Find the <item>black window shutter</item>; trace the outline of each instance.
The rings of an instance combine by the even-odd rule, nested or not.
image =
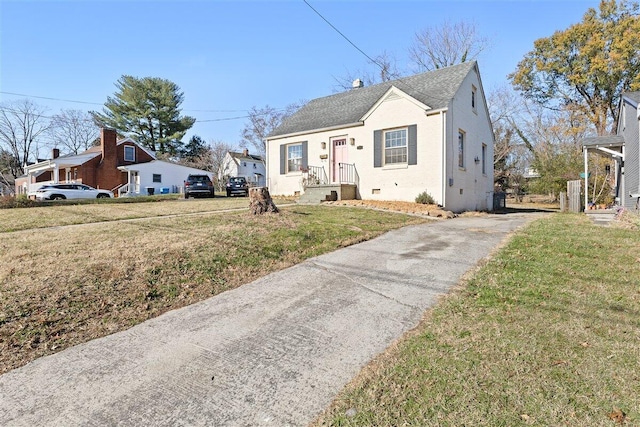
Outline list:
[[[286,145],[281,145],[280,148],[280,174],[286,174],[286,160],[287,162],[286,155]]]
[[[417,165],[417,125],[410,125],[408,128],[408,165]]]
[[[308,167],[308,141],[304,141],[300,144],[302,144],[302,157],[301,164],[302,168],[306,170]]]
[[[382,167],[382,130],[375,130],[374,133],[374,167]]]

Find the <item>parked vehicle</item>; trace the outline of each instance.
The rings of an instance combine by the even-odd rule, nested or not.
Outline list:
[[[226,192],[228,197],[229,197],[235,194],[240,194],[248,197],[248,184],[245,177],[232,177],[226,185]]]
[[[213,183],[208,175],[194,175],[189,175],[187,179],[184,183],[184,190],[185,198],[188,198],[192,196],[197,196],[214,197],[215,195],[214,187]]]
[[[114,196],[112,192],[107,190],[96,189],[90,186],[83,184],[46,184],[36,191],[35,196],[37,200],[53,200],[76,199],[107,198],[113,198]]]

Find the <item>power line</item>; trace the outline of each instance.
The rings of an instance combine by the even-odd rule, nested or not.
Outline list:
[[[40,96],[23,94],[10,92],[0,91],[1,94],[4,94],[24,97],[31,98],[44,99],[49,100],[66,102],[83,104],[94,105],[102,105],[104,104],[84,101],[70,100],[58,98]]]
[[[307,0],[303,0],[306,5],[308,6],[333,29],[339,34],[356,49],[366,57],[372,63],[379,67],[383,71],[385,71],[385,67],[377,61],[372,58],[360,48],[345,35],[327,19],[314,8],[309,4]],[[446,99],[436,96],[432,94],[427,94],[421,90],[417,89],[408,83],[406,80],[413,76],[408,76],[406,77],[402,77],[396,78],[393,82],[397,84],[403,84],[407,87],[412,88],[415,92],[422,93],[431,97],[431,98],[443,101],[446,101]]]
[[[91,105],[97,105],[104,106],[104,104],[100,103],[85,101],[71,100],[60,98],[31,95],[24,94],[11,92],[0,91],[0,94],[4,94],[29,98],[43,99],[48,100],[64,102],[84,104]],[[241,110],[213,110],[191,109],[183,109],[182,111],[202,112],[223,113],[240,112],[244,112],[249,111],[245,109]]]
[[[303,0],[306,5],[310,8],[322,19],[332,28],[348,42],[356,49],[372,62],[382,69],[384,69],[384,67],[372,58],[353,42],[344,34],[328,20],[318,11],[314,7],[309,4],[307,0]]]

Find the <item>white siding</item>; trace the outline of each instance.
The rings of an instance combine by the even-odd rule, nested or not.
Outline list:
[[[127,169],[138,172],[140,179],[140,188],[141,194],[146,194],[146,188],[150,187],[154,188],[155,194],[160,194],[160,188],[169,188],[169,192],[177,191],[181,193],[185,181],[189,174],[206,174],[212,177],[212,173],[202,170],[162,161],[157,160],[148,163],[144,163],[128,166]],[[162,182],[158,183],[153,182],[153,174],[160,174]]]

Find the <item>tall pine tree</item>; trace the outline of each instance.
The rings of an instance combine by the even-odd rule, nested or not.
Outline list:
[[[123,75],[116,83],[118,90],[113,96],[108,98],[102,113],[91,111],[92,117],[102,126],[113,128],[120,133],[130,136],[146,147],[158,153],[173,155],[179,152],[183,144],[181,140],[195,122],[195,118],[187,116],[180,116],[180,106],[184,99],[184,95],[176,84],[166,79],[151,77],[138,78],[127,75]]]

